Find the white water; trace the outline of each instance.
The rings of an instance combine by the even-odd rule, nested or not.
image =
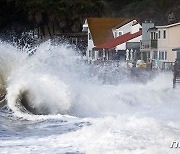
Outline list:
[[[131,75],[131,72],[122,66],[94,66],[85,64],[74,50],[66,45],[52,46],[49,40],[38,47],[35,55],[29,57],[25,52],[20,52],[14,47],[5,43],[0,43],[0,67],[7,93],[6,97],[8,109],[2,108],[0,114],[0,153],[65,153],[69,152],[74,153],[118,153],[122,154],[129,153],[135,153],[139,154],[144,153],[179,153],[179,149],[171,149],[170,146],[173,141],[180,141],[180,116],[179,112],[180,108],[180,88],[172,89],[172,73],[160,73],[152,79],[148,72],[139,72],[138,76]],[[17,98],[25,91],[29,92],[28,97],[32,106],[40,110],[48,111],[49,115],[35,115],[23,110]]]

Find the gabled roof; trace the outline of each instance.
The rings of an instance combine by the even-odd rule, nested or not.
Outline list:
[[[134,26],[140,23],[136,21],[137,22],[134,22],[132,26]]]
[[[134,20],[132,19],[126,19],[116,25],[111,28],[113,29],[117,29],[130,22]]]
[[[129,22],[130,20],[131,22],[131,19],[123,18],[87,18],[88,25],[91,33],[94,44],[96,46],[103,43],[108,41],[112,39],[113,39],[113,34],[111,29],[119,24],[123,25]]]
[[[110,49],[116,47],[116,46],[126,42],[135,38],[142,35],[142,30],[141,30],[137,32],[132,34],[130,32],[120,36],[104,43],[99,45],[93,48],[96,49]]]

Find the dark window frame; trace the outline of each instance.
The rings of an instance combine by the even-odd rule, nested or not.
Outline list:
[[[92,40],[92,36],[90,32],[89,35],[89,40]]]
[[[163,39],[166,39],[166,30],[163,30]]]
[[[160,40],[161,36],[161,31],[159,29],[158,33],[158,37]]]

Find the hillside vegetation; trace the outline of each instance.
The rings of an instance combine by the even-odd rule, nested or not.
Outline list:
[[[4,32],[8,30],[11,31],[13,30],[19,33],[31,29],[39,28],[43,34],[46,28],[50,35],[51,35],[57,32],[59,33],[80,32],[82,28],[82,25],[86,17],[120,17],[137,18],[142,22],[146,20],[151,20],[160,25],[167,24],[168,20],[168,13],[173,12],[176,16],[177,21],[180,21],[180,0],[117,0],[0,0],[0,31]]]

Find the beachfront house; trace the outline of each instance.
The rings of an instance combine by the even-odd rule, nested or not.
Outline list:
[[[180,22],[178,23],[162,26],[156,26],[158,30],[158,52],[159,58],[160,60],[170,62],[174,62],[176,60],[177,56],[177,52],[172,50],[180,46]]]
[[[88,34],[88,45],[86,53],[86,59],[90,62],[97,61],[118,60],[133,60],[134,57],[135,59],[135,52],[138,52],[140,47],[140,41],[142,38],[142,33],[141,26],[138,22],[138,21],[134,19],[120,18],[87,18],[83,26],[83,31],[86,31]]]
[[[169,68],[172,64],[177,58],[178,54],[176,50],[179,47],[180,43],[180,22],[178,23],[162,26],[154,26],[154,23],[147,23],[147,22],[142,24],[142,39],[140,47],[141,55],[141,59],[145,61],[147,63],[152,63],[153,67],[158,68]]]
[[[142,39],[140,43],[141,60],[143,60],[147,63],[148,63],[152,62],[153,59],[157,59],[157,34],[158,36],[157,31],[157,29],[154,24],[154,23],[150,22],[152,21],[148,22],[147,21],[143,23],[142,24]]]
[[[180,63],[180,47],[176,48],[174,48],[171,50],[176,52],[176,61],[177,59]]]

